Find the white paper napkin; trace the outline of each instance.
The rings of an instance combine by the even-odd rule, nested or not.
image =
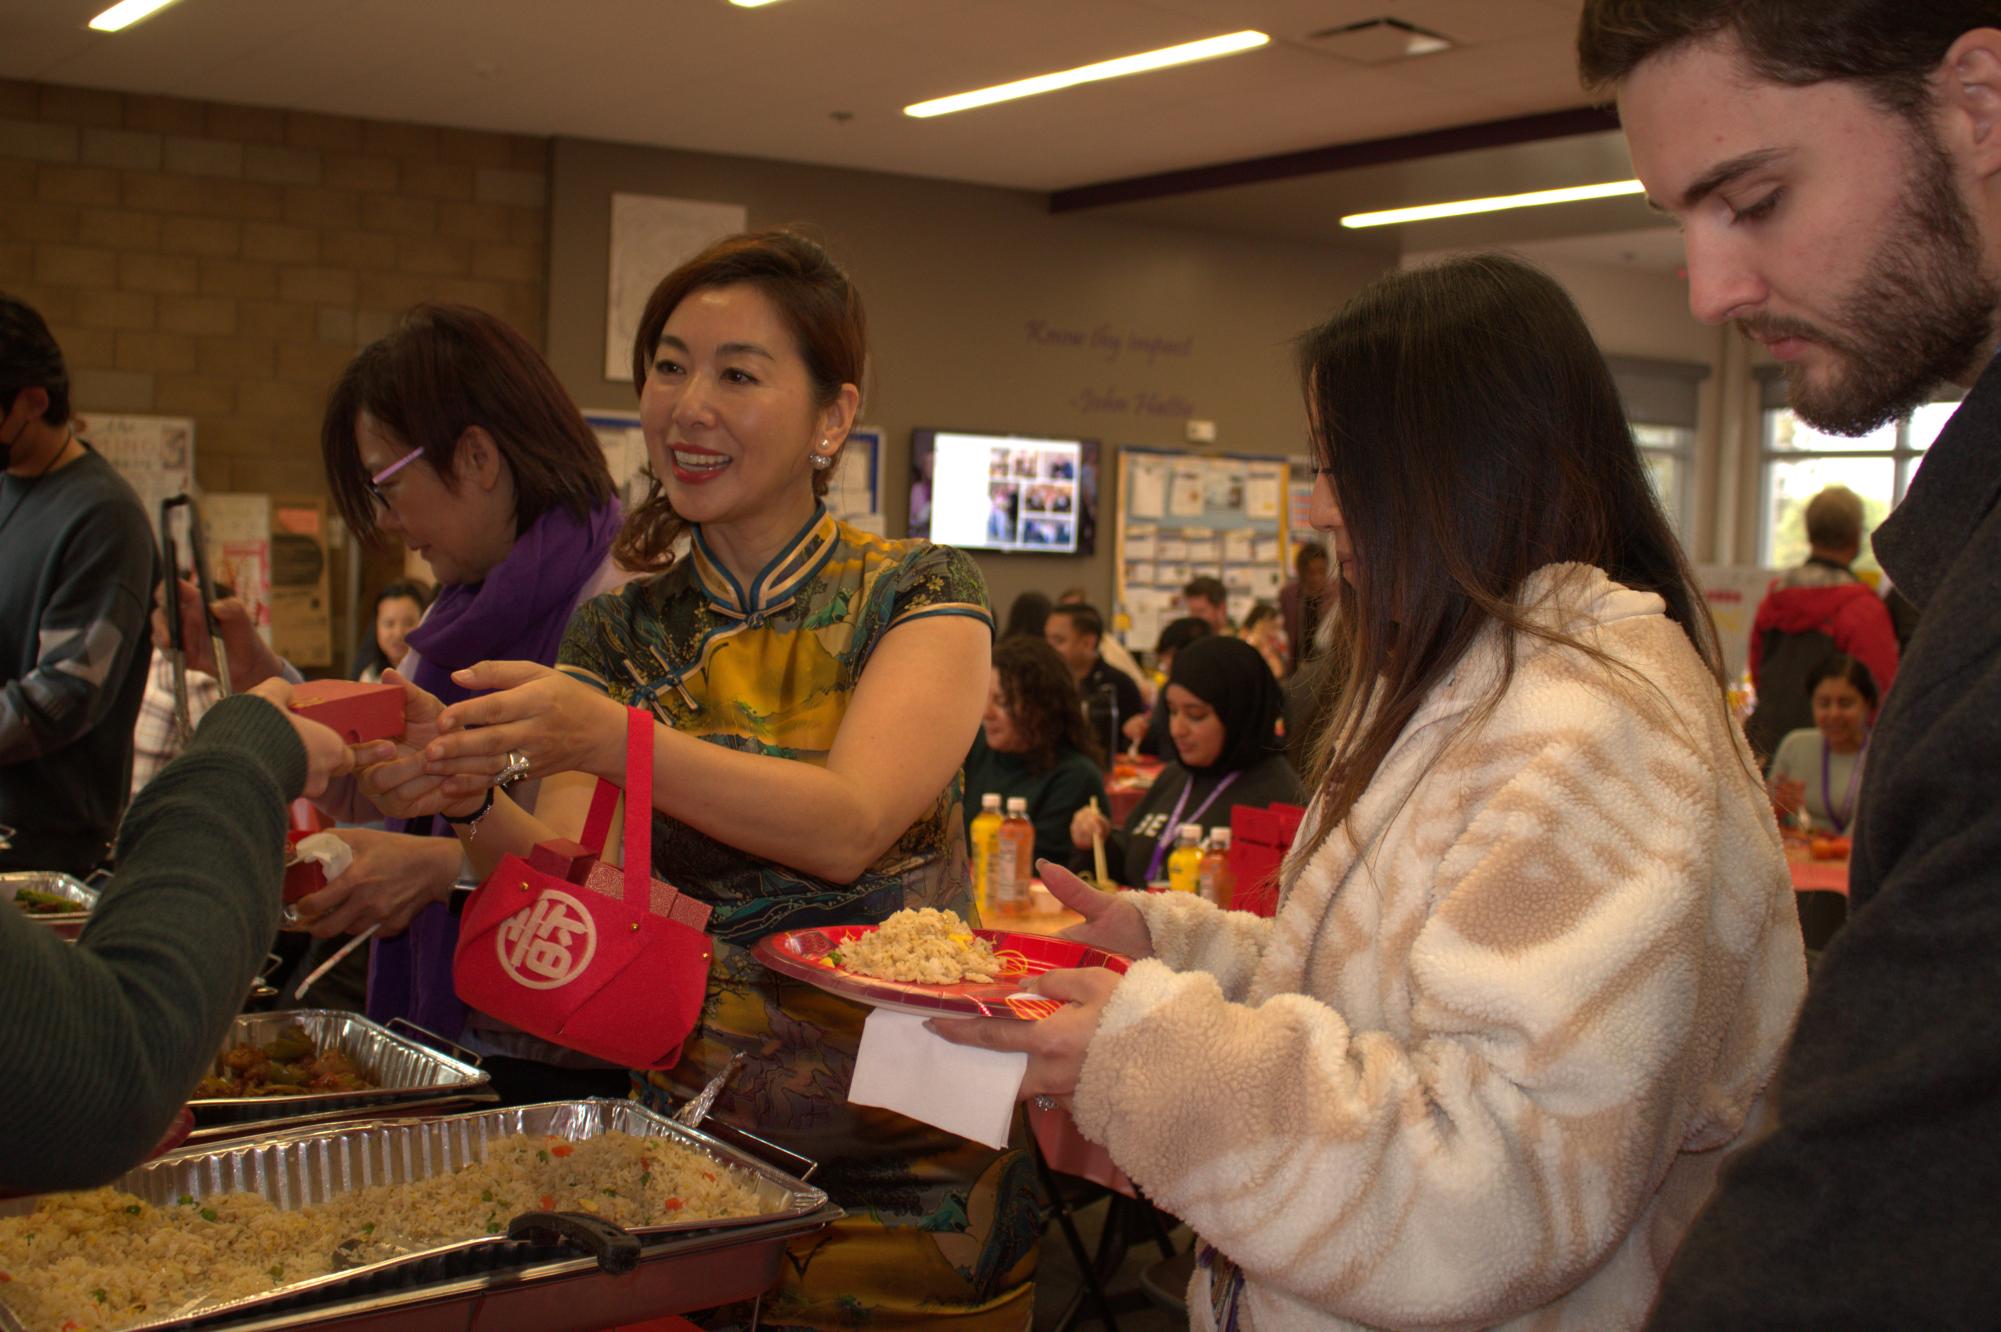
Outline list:
[[[886,1108],[994,1148],[1006,1147],[1017,1094],[1026,1070],[1027,1054],[955,1045],[925,1029],[922,1017],[877,1008],[866,1020],[849,1094],[851,1103]]]
[[[301,839],[293,848],[293,852],[300,860],[315,861],[322,865],[325,877],[330,882],[337,878],[351,866],[354,856],[353,850],[345,840],[330,832],[320,832]]]

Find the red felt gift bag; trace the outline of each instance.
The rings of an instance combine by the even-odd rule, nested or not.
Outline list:
[[[712,909],[651,876],[652,718],[634,708],[629,710],[623,868],[601,862],[598,849],[606,847],[619,788],[601,781],[594,795],[581,844],[564,840],[539,843],[526,859],[509,854],[471,897],[463,912],[454,957],[454,988],[466,1004],[553,1043],[632,1068],[667,1068],[675,1064],[700,1015],[713,948],[705,930]]]

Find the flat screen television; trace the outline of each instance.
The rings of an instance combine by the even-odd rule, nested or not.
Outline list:
[[[1089,555],[1094,552],[1099,449],[1098,441],[921,428],[912,433],[909,535],[964,548],[1022,554]]]

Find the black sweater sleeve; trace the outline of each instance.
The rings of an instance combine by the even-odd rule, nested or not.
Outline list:
[[[186,754],[165,768],[134,802],[119,837],[118,874],[74,947],[10,908],[0,910],[0,1004],[10,1016],[0,1029],[0,1192],[86,1187],[111,1179],[147,1156],[211,1062],[276,931],[287,802],[298,795],[306,778],[304,749],[284,716],[261,699],[244,696],[223,701],[205,716]]]

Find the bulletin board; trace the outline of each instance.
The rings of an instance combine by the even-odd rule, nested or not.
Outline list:
[[[639,417],[634,411],[592,410],[585,413],[585,419],[603,447],[615,490],[628,514],[647,496],[649,485],[646,450]]]
[[[1163,625],[1180,616],[1179,591],[1190,578],[1205,574],[1221,576],[1228,593],[1228,613],[1239,621],[1256,600],[1275,601],[1289,569],[1288,462],[1278,457],[1197,454],[1124,446],[1119,452],[1115,574],[1118,610],[1114,629],[1132,650],[1151,650]]]

